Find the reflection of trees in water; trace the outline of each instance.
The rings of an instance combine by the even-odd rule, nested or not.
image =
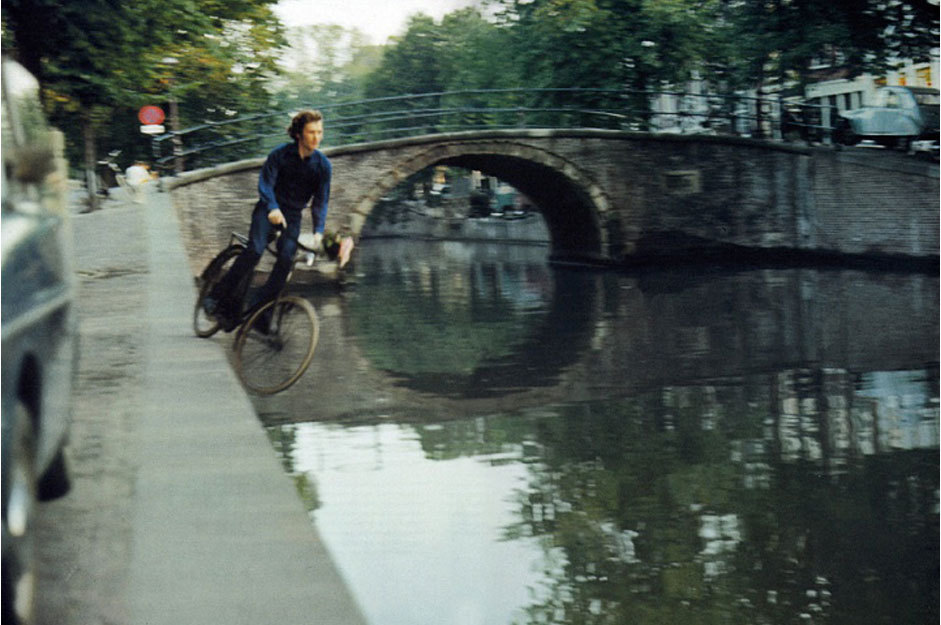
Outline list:
[[[707,385],[668,388],[629,399],[560,406],[556,418],[503,417],[450,424],[421,433],[424,448],[434,458],[516,451],[531,467],[531,484],[519,494],[520,522],[506,529],[506,538],[537,537],[545,547],[547,583],[529,610],[531,622],[562,623],[930,623],[938,619],[938,500],[937,403],[936,368],[919,375],[901,375],[921,383],[903,385],[908,399],[900,401],[894,381],[887,394],[865,383],[875,376],[838,375],[833,371],[798,370]],[[928,433],[890,436],[861,430],[895,422],[904,401],[918,418],[904,427]],[[788,421],[795,406],[806,425],[796,445]],[[836,434],[842,422],[849,437]]]
[[[396,377],[402,387],[454,397],[483,397],[503,395],[518,390],[555,384],[562,369],[578,360],[591,334],[594,292],[591,274],[551,270],[544,264],[475,261],[468,263],[465,258],[456,268],[444,263],[407,263],[371,270],[367,267],[359,292],[369,297],[352,297],[349,302],[349,320],[371,365]]]
[[[321,503],[319,499],[316,487],[307,473],[296,471],[293,461],[293,452],[297,446],[297,430],[293,427],[283,427],[275,426],[266,429],[269,440],[277,454],[281,459],[285,472],[292,477],[299,498],[309,512],[313,512],[320,507]]]

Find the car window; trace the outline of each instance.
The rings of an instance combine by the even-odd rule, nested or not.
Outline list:
[[[882,89],[876,92],[874,106],[884,108],[899,108],[901,105],[900,97],[898,92],[892,89]]]
[[[11,141],[18,145],[46,140],[47,127],[40,100],[39,85],[35,78],[18,64],[6,61],[3,64],[3,147],[8,148]]]
[[[24,67],[8,59],[2,59],[2,142],[3,182],[2,187],[3,211],[15,210],[25,212],[35,212],[40,210],[65,211],[66,174],[57,157],[57,142],[61,146],[61,133],[54,134],[48,124],[41,104],[39,83]]]
[[[939,93],[922,92],[914,94],[918,105],[929,106],[937,106],[941,103],[941,99],[939,99]]]

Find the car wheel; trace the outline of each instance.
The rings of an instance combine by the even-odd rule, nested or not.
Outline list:
[[[834,138],[836,143],[849,146],[855,145],[860,141],[860,137],[855,133],[849,120],[841,118],[837,123],[834,133]]]
[[[47,501],[59,498],[67,494],[71,487],[64,451],[60,449],[50,465],[39,481],[37,492],[39,501]]]
[[[2,575],[2,608],[3,622],[24,625],[34,623],[34,593],[36,581],[32,526],[36,502],[35,440],[32,420],[29,410],[20,400],[16,406],[10,474],[7,482],[8,492],[4,494],[5,505],[4,514],[4,540],[10,543],[4,546],[4,557]]]

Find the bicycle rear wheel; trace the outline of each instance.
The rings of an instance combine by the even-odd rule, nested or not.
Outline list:
[[[253,313],[240,327],[235,344],[235,358],[236,370],[244,385],[250,390],[259,394],[271,394],[284,390],[296,382],[304,373],[312,360],[319,336],[319,321],[312,305],[305,299],[295,296],[285,296],[266,304]],[[258,326],[264,323],[266,315],[271,315],[265,330],[259,330]]]
[[[203,338],[207,338],[213,335],[220,329],[220,325],[203,310],[203,300],[228,271],[236,259],[244,249],[243,245],[233,244],[221,251],[209,264],[199,278],[199,291],[193,314],[193,326],[196,336]]]

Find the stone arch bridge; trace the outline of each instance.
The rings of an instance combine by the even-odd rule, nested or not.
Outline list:
[[[357,235],[380,198],[413,174],[433,165],[455,165],[498,177],[528,196],[543,214],[551,236],[550,257],[554,260],[610,265],[626,265],[694,257],[735,255],[797,259],[808,257],[885,258],[936,264],[939,251],[939,190],[937,165],[900,154],[879,153],[875,150],[836,150],[733,137],[658,134],[599,130],[495,130],[432,135],[324,149],[334,166],[328,229],[343,229]],[[244,231],[256,196],[257,177],[263,157],[182,174],[165,182],[181,223],[181,232],[195,273],[228,241],[231,231]]]

